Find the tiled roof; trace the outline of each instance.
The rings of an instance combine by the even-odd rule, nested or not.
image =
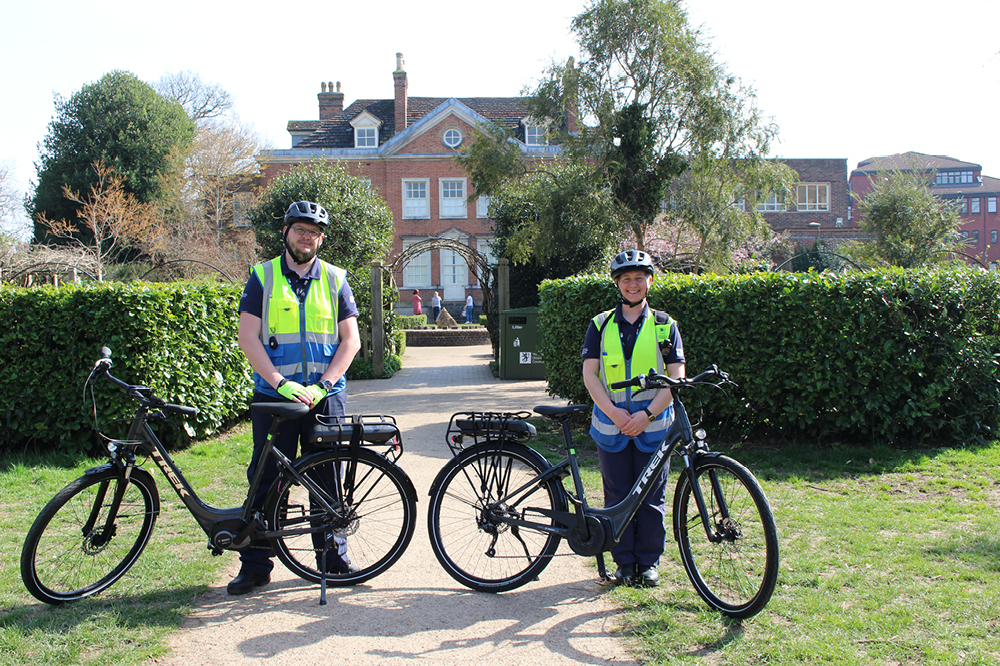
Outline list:
[[[318,123],[318,127],[314,133],[297,144],[295,148],[354,148],[354,133],[350,121],[366,111],[383,122],[379,130],[380,145],[395,137],[395,103],[393,99],[382,100],[356,100],[334,118],[324,121],[289,121],[289,130],[292,130],[293,122],[297,126],[310,122]],[[519,138],[523,138],[519,121],[527,115],[523,98],[492,98],[456,98],[463,104],[490,121],[500,124]],[[451,98],[409,97],[407,108],[407,125],[411,126]]]
[[[299,121],[291,120],[287,122],[287,131],[291,132],[300,131],[316,131],[321,125],[323,121],[315,120],[303,120]]]
[[[929,155],[917,152],[910,151],[887,156],[873,157],[859,162],[858,167],[851,173],[875,173],[897,169],[906,171],[911,170],[952,170],[956,169],[981,170],[981,165],[962,161],[942,155]]]

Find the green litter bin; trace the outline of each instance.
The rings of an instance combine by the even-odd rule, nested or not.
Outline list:
[[[500,370],[499,374],[501,379],[545,379],[545,367],[541,349],[541,334],[539,326],[539,313],[537,307],[528,307],[501,311],[500,340]]]

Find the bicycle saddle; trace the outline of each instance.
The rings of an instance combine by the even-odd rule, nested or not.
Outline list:
[[[302,417],[310,411],[310,407],[306,403],[292,402],[260,402],[251,404],[251,408],[256,411],[263,413],[270,414],[283,419],[293,419]]]

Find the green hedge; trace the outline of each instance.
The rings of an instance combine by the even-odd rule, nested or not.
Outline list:
[[[184,429],[173,435],[171,428],[159,433],[171,442],[214,433],[245,411],[252,392],[250,368],[236,344],[240,288],[202,284],[108,283],[104,284],[27,289],[0,287],[0,317],[5,322],[0,338],[2,416],[1,449],[18,449],[28,446],[50,447],[71,453],[90,452],[99,443],[88,422],[93,412],[82,403],[83,386],[102,345],[112,349],[115,375],[131,383],[144,383],[169,402],[194,406],[200,411],[195,417],[171,416]],[[96,383],[98,421],[103,422],[132,416],[136,405],[108,381]],[[121,427],[108,434],[124,436]]]
[[[1000,416],[1000,373],[998,367],[1000,312],[1000,279],[993,273],[950,269],[937,271],[880,271],[844,275],[769,273],[727,277],[659,276],[649,294],[652,306],[669,312],[678,322],[683,336],[689,376],[714,363],[731,374],[741,391],[688,391],[683,399],[694,419],[704,412],[705,424],[715,428],[726,422],[749,434],[820,437],[856,437],[903,440],[927,437],[967,439],[996,437]],[[593,315],[616,304],[617,291],[606,277],[583,276],[542,283],[540,317],[549,391],[575,402],[590,401],[581,379],[581,347],[586,328]]]
[[[427,325],[427,314],[421,314],[419,315],[397,315],[396,320],[397,327],[401,329],[415,329]]]

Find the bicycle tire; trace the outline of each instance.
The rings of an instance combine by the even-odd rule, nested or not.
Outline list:
[[[117,468],[109,465],[86,474],[70,483],[53,497],[37,516],[26,536],[22,549],[20,565],[22,579],[28,591],[38,600],[55,605],[78,600],[102,591],[118,581],[138,559],[149,540],[159,511],[159,496],[153,479],[145,470],[134,468],[126,482]],[[126,483],[125,491],[114,522],[113,534],[110,540],[104,540],[107,511],[119,483]],[[95,526],[85,532],[88,521]],[[91,520],[97,507],[96,520]]]
[[[502,592],[517,588],[536,578],[547,565],[558,548],[560,536],[510,525],[495,519],[496,511],[524,519],[542,522],[542,510],[565,511],[565,498],[560,480],[550,479],[538,485],[529,493],[520,495],[515,502],[496,506],[496,501],[542,474],[550,466],[538,453],[521,444],[510,442],[499,446],[495,443],[482,444],[466,449],[443,468],[432,486],[428,517],[428,527],[432,548],[439,562],[452,578],[473,590],[485,592]],[[544,524],[555,524],[550,518]]]
[[[770,600],[776,585],[779,566],[779,545],[774,517],[764,493],[753,474],[737,461],[722,455],[699,455],[695,463],[695,479],[701,489],[712,527],[723,537],[719,542],[708,540],[692,489],[690,474],[686,470],[681,472],[674,496],[674,529],[684,567],[698,594],[713,608],[732,618],[748,618],[760,612]],[[711,475],[718,479],[729,514],[728,525],[721,520],[719,499],[712,490]]]
[[[416,493],[410,480],[403,470],[383,456],[366,448],[358,449],[352,502],[347,503],[348,489],[344,487],[342,472],[351,459],[350,449],[342,447],[310,455],[296,462],[297,472],[324,489],[324,499],[337,509],[337,517],[328,516],[322,507],[310,501],[309,491],[289,476],[282,475],[273,486],[266,506],[271,528],[276,531],[301,529],[316,524],[327,524],[331,535],[346,539],[348,557],[358,571],[337,571],[326,574],[328,584],[334,586],[355,585],[379,575],[393,565],[405,551],[414,533],[416,521]],[[284,565],[297,576],[313,583],[320,581],[324,531],[310,533],[279,535],[271,539],[273,549]],[[327,554],[328,570],[337,560],[333,550]]]

